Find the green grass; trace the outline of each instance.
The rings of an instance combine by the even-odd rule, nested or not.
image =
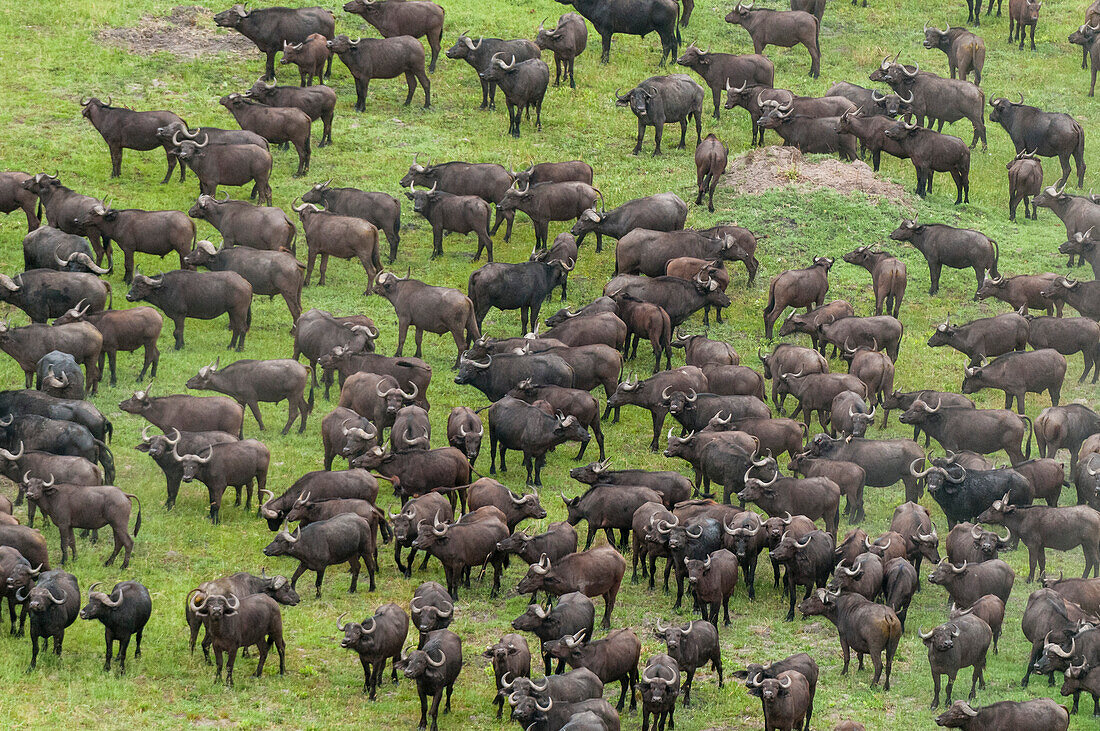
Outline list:
[[[0,637],[1,710],[7,726],[90,725],[173,727],[186,723],[253,726],[317,727],[357,723],[371,728],[416,726],[419,703],[410,682],[385,687],[375,705],[360,696],[361,672],[356,657],[338,648],[335,618],[345,610],[360,618],[388,600],[406,604],[417,582],[442,578],[437,563],[408,582],[396,577],[388,547],[384,547],[378,592],[347,595],[347,572],[331,570],[321,600],[312,598],[312,574],[302,582],[303,603],[284,612],[288,675],[251,679],[254,659],[241,661],[233,691],[212,683],[213,669],[187,654],[183,607],[185,593],[203,580],[241,570],[291,573],[295,563],[260,555],[271,534],[257,517],[227,504],[219,527],[206,521],[205,490],[186,486],[173,513],[163,512],[164,479],[149,459],[133,450],[143,422],[118,410],[139,367],[137,356],[122,355],[119,387],[102,389],[93,402],[114,421],[118,484],[142,498],[146,520],[128,572],[101,567],[108,547],[79,542],[80,559],[70,567],[85,588],[95,581],[142,580],[152,591],[155,605],[142,659],[130,663],[127,677],[103,673],[101,627],[80,621],[68,630],[63,658],[48,656],[28,676],[29,641]],[[0,43],[6,62],[0,75],[0,167],[60,173],[63,183],[126,207],[187,209],[196,194],[196,183],[162,185],[163,155],[126,151],[122,178],[108,182],[109,157],[100,137],[79,115],[78,99],[89,92],[141,109],[172,108],[193,124],[235,126],[216,98],[249,85],[263,69],[260,54],[182,59],[166,54],[137,55],[96,42],[96,33],[109,26],[135,27],[144,15],[167,15],[170,3],[79,1],[57,5],[9,4],[0,9]],[[332,148],[315,150],[309,178],[293,180],[293,153],[276,153],[275,202],[285,207],[315,180],[399,193],[397,183],[416,151],[434,158],[504,162],[582,158],[592,164],[608,205],[666,190],[694,199],[691,151],[676,151],[672,129],[661,157],[633,156],[634,118],[613,104],[612,92],[659,72],[656,38],[616,37],[609,66],[599,66],[597,35],[577,64],[578,90],[552,89],[545,102],[541,134],[525,123],[521,141],[507,138],[504,106],[492,113],[478,111],[479,86],[467,64],[442,59],[433,78],[433,109],[400,106],[404,86],[395,81],[375,81],[365,114],[353,113],[353,84],[339,61],[331,81],[340,95]],[[839,262],[840,255],[858,245],[883,242],[906,209],[866,196],[784,189],[759,196],[733,197],[723,188],[714,215],[692,206],[689,226],[733,221],[769,236],[761,245],[762,276],[752,288],[737,269],[727,323],[710,332],[733,343],[753,367],[763,339],[760,317],[769,277],[823,254],[837,257],[830,296],[848,298],[862,315],[872,306],[866,272]],[[943,590],[928,584],[914,603],[889,692],[868,689],[868,671],[840,677],[840,651],[832,626],[822,621],[781,622],[785,609],[777,592],[764,585],[752,607],[740,588],[734,598],[735,624],[721,631],[727,675],[742,663],[810,650],[822,667],[814,725],[818,729],[850,717],[872,728],[933,728],[927,660],[915,629],[943,621],[948,603]],[[897,0],[874,0],[869,8],[830,3],[822,32],[822,78],[810,80],[806,52],[772,49],[779,86],[821,95],[835,79],[861,82],[887,52],[946,74],[944,56],[920,48],[922,22],[962,21],[961,5],[941,6],[929,18]],[[973,154],[970,205],[957,207],[946,175],[931,198],[914,204],[921,219],[979,228],[1000,242],[1003,273],[1064,271],[1064,259],[1053,253],[1063,238],[1062,225],[1046,210],[1037,222],[1007,223],[1005,165],[1013,152],[1000,126],[989,123],[989,152]],[[1035,54],[1006,44],[1007,17],[982,25],[989,51],[983,88],[990,97],[1024,92],[1029,102],[1075,114],[1090,131],[1096,115],[1079,63],[1080,51],[1064,39],[1079,24],[1079,8],[1054,5],[1044,9]],[[1004,310],[998,303],[973,304],[971,274],[947,270],[938,296],[927,297],[928,271],[917,251],[885,243],[909,264],[910,284],[902,315],[907,331],[895,379],[900,388],[958,389],[962,356],[923,345],[935,323],[949,315],[958,322]],[[506,630],[526,602],[510,590],[523,571],[513,562],[503,599],[489,600],[485,581],[462,593],[452,628],[464,639],[466,662],[445,727],[493,728],[490,672],[480,652]],[[565,9],[551,0],[449,0],[444,44],[461,32],[531,38],[539,21]],[[430,263],[430,228],[407,207],[398,268],[434,283],[465,289],[475,240],[449,236],[442,259]],[[1028,648],[1018,626],[1029,588],[1021,575],[1009,605],[1000,655],[990,657],[980,703],[1058,694],[1038,680],[1026,692],[1017,687]],[[356,263],[334,262],[327,287],[306,289],[304,306],[369,314],[382,328],[379,350],[389,354],[395,346],[395,318],[387,302],[360,296],[366,280]],[[700,673],[692,709],[677,711],[678,729],[759,727],[760,705],[736,683],[718,691],[712,672]],[[218,356],[229,359],[225,319],[187,324],[187,348],[174,353],[167,330],[155,393],[183,392],[185,379]],[[304,435],[260,434],[249,416],[244,431],[267,442],[274,456],[268,484],[279,492],[306,471],[321,468],[319,421],[330,405],[321,401]],[[427,337],[426,357],[436,371],[430,394],[437,445],[451,404],[484,405],[481,393],[452,384],[450,338]],[[613,619],[640,634],[644,658],[663,649],[650,632],[657,619],[674,620],[669,597],[626,584]],[[607,429],[609,453],[618,466],[668,467],[669,461],[648,452],[649,415],[626,408],[622,424]],[[256,302],[245,358],[289,357],[288,316],[281,301]],[[698,6],[685,38],[716,51],[751,52],[747,34],[722,22],[728,4]],[[571,279],[571,304],[597,296],[614,267],[611,251],[597,257],[588,244]],[[543,494],[552,520],[563,516],[556,490],[581,491],[567,476],[572,450],[563,448],[549,460]],[[21,269],[22,216],[0,219],[0,269],[11,274]],[[900,487],[868,491],[867,532],[882,532],[902,494]],[[704,122],[737,152],[747,148],[748,119],[738,112]],[[499,261],[525,260],[533,241],[531,225],[521,215],[513,242],[495,241]],[[1075,385],[1081,357],[1074,356],[1063,398],[1095,403],[1095,388]],[[492,335],[517,335],[518,316],[492,312],[484,328]],[[886,158],[881,175],[913,188],[915,177],[910,164]],[[1081,554],[1049,553],[1053,571],[1080,572]],[[343,33],[373,35],[333,3]],[[0,363],[5,388],[23,382],[11,360]],[[139,256],[139,267],[148,274],[176,265]],[[497,476],[514,489],[523,487],[522,469]],[[120,272],[111,276],[117,306],[125,306]],[[283,405],[263,408],[268,424],[280,424]],[[1087,700],[1071,727],[1089,728]],[[1000,407],[1000,394],[979,394],[981,406]],[[1027,571],[1022,550],[1007,557],[1015,569]],[[1046,403],[1042,397],[1027,397],[1033,417]],[[55,560],[59,551],[56,529],[46,532]],[[640,714],[624,716],[624,728],[640,727]],[[649,354],[627,368],[649,372]],[[969,140],[965,121],[949,131]],[[386,493],[380,505],[395,510],[396,500]],[[896,423],[883,436],[905,436]],[[1058,176],[1048,159],[1047,183]],[[200,223],[200,238],[217,234]]]

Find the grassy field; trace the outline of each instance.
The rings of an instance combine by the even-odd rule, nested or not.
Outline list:
[[[213,669],[187,653],[183,596],[200,581],[240,570],[291,573],[295,563],[261,556],[271,533],[255,515],[226,505],[219,527],[205,520],[205,489],[185,486],[173,513],[163,512],[164,479],[150,459],[133,450],[144,422],[116,408],[131,392],[139,360],[124,354],[118,388],[103,387],[93,402],[114,421],[118,485],[142,498],[145,519],[128,572],[102,567],[107,546],[81,543],[80,559],[70,567],[83,586],[133,577],[147,584],[155,600],[143,655],[123,678],[103,672],[101,627],[79,620],[68,632],[61,660],[50,655],[28,676],[29,640],[0,637],[0,711],[8,727],[74,726],[175,727],[186,723],[259,727],[415,727],[420,708],[410,682],[384,688],[377,703],[366,703],[358,658],[339,648],[335,619],[344,611],[362,619],[385,601],[406,604],[416,583],[443,577],[437,562],[408,581],[397,577],[386,547],[377,592],[348,595],[346,571],[331,570],[321,599],[312,598],[312,573],[302,583],[303,603],[284,612],[288,674],[249,678],[255,660],[241,661],[233,691],[212,683]],[[235,126],[216,98],[248,87],[262,71],[262,58],[212,26],[214,7],[197,12],[195,27],[166,24],[170,2],[78,0],[63,4],[0,4],[0,169],[59,172],[63,183],[123,207],[187,209],[198,193],[194,178],[161,186],[163,154],[125,152],[122,178],[108,182],[109,158],[100,136],[79,115],[79,97],[92,93],[138,109],[172,108],[193,125]],[[392,80],[372,83],[366,113],[356,114],[351,76],[337,60],[331,82],[340,94],[332,148],[315,149],[308,179],[292,179],[293,153],[277,153],[272,182],[276,205],[286,206],[316,180],[398,194],[398,181],[417,151],[442,160],[496,161],[517,166],[533,160],[585,159],[610,205],[666,190],[694,199],[692,152],[675,150],[670,129],[663,157],[631,156],[635,118],[614,105],[613,93],[658,72],[659,48],[655,38],[616,37],[609,66],[598,66],[598,36],[591,34],[589,49],[577,62],[577,90],[551,89],[544,104],[541,134],[525,123],[521,140],[508,138],[506,111],[478,112],[479,86],[467,64],[442,58],[432,79],[433,109],[400,106],[404,85]],[[974,303],[971,274],[947,270],[939,295],[927,297],[928,273],[919,252],[887,241],[901,214],[981,229],[1000,243],[1002,273],[1065,271],[1065,259],[1054,253],[1065,232],[1047,210],[1034,222],[1008,223],[1005,166],[1013,152],[1001,127],[989,122],[989,151],[973,154],[970,205],[955,207],[946,175],[930,199],[899,204],[881,198],[787,187],[752,197],[719,192],[714,215],[692,205],[689,226],[734,222],[770,237],[760,246],[761,276],[751,288],[738,267],[732,282],[729,318],[710,335],[731,341],[752,367],[763,340],[760,316],[770,276],[824,254],[836,257],[830,296],[848,298],[862,315],[872,308],[867,274],[838,259],[857,245],[881,243],[907,262],[911,279],[902,315],[907,331],[897,369],[898,388],[959,389],[963,358],[953,351],[928,349],[923,342],[945,316],[961,322],[1005,309],[997,303]],[[822,666],[814,727],[854,718],[873,728],[934,728],[926,653],[915,632],[943,621],[948,604],[944,590],[928,584],[914,603],[889,692],[868,689],[869,672],[840,676],[841,658],[833,626],[823,621],[784,622],[779,592],[764,585],[752,607],[740,588],[733,599],[734,626],[721,629],[726,674],[746,662],[809,650]],[[920,47],[922,23],[965,20],[962,3],[940,4],[926,16],[897,0],[873,0],[869,8],[830,3],[821,34],[822,78],[809,80],[806,52],[772,49],[777,86],[819,95],[836,79],[861,83],[887,52],[946,75],[945,57]],[[1091,136],[1097,107],[1085,94],[1087,74],[1079,69],[1080,50],[1064,39],[1080,23],[1081,6],[1045,6],[1034,53],[1007,44],[1007,16],[982,25],[989,52],[983,88],[989,98],[1023,91],[1028,102],[1076,115]],[[466,662],[445,727],[494,728],[491,671],[480,654],[525,607],[512,588],[524,569],[512,563],[503,598],[489,600],[485,581],[460,596],[453,628],[463,639]],[[540,20],[568,9],[551,0],[448,0],[444,47],[462,31],[501,37],[532,37]],[[475,240],[449,236],[443,258],[429,262],[431,229],[406,206],[398,268],[430,282],[465,289]],[[1029,590],[1023,574],[1013,592],[999,655],[991,657],[978,703],[1058,694],[1039,680],[1026,692],[1018,687],[1028,649],[1018,625]],[[692,708],[677,712],[678,729],[758,727],[760,704],[736,683],[719,690],[711,671],[697,677]],[[369,314],[383,329],[378,348],[389,355],[397,338],[392,308],[378,297],[363,298],[364,276],[357,264],[336,261],[326,288],[310,287],[304,306]],[[229,360],[225,320],[187,323],[187,349],[174,352],[166,329],[156,394],[183,392],[186,379],[217,356]],[[320,399],[306,434],[281,437],[246,418],[245,435],[264,439],[274,456],[268,485],[279,492],[308,470],[321,469],[319,422],[330,405]],[[687,621],[690,613],[672,614],[670,597],[625,584],[613,620],[643,638],[643,659],[663,649],[650,632],[657,619]],[[452,384],[450,338],[428,337],[425,356],[436,371],[429,395],[438,444],[452,404],[484,405],[481,393]],[[665,468],[670,462],[648,452],[649,415],[627,408],[622,423],[607,429],[609,453],[617,465]],[[245,358],[290,357],[289,318],[281,301],[257,300]],[[747,33],[722,21],[731,4],[699,4],[685,37],[715,51],[752,52]],[[588,244],[571,279],[570,304],[597,297],[614,266],[610,250],[597,256]],[[556,491],[581,492],[567,477],[572,449],[562,449],[549,460],[542,497],[552,520],[565,514]],[[21,270],[22,215],[0,219],[0,271]],[[866,530],[874,535],[886,528],[901,487],[868,491]],[[704,120],[737,154],[746,149],[750,134],[745,113]],[[497,261],[523,261],[533,245],[532,226],[520,215],[512,243],[496,242]],[[1096,388],[1075,384],[1082,360],[1074,355],[1063,398],[1095,404]],[[915,177],[909,163],[886,158],[881,176],[912,189]],[[484,329],[492,335],[518,335],[518,316],[493,311]],[[1081,572],[1082,555],[1049,554],[1053,571]],[[340,33],[374,35],[332,3]],[[23,383],[12,360],[0,362],[5,388]],[[174,268],[177,262],[138,257],[144,273]],[[120,270],[111,276],[116,307],[126,307]],[[1094,728],[1086,701],[1071,728]],[[516,468],[499,478],[518,491],[525,476]],[[268,424],[281,424],[282,404],[263,408]],[[1001,407],[999,392],[978,395],[981,406]],[[1018,572],[1027,568],[1023,550],[1006,557]],[[1028,412],[1034,417],[1048,402],[1029,395]],[[627,367],[648,374],[649,354]],[[624,728],[640,728],[639,715],[624,715]],[[1056,180],[1057,162],[1046,161],[1047,183]],[[111,28],[154,28],[149,32],[102,33]],[[200,236],[218,240],[212,228],[200,223]],[[398,503],[387,493],[379,503],[392,511]],[[969,140],[968,122],[950,129]],[[882,436],[905,436],[895,422]],[[57,531],[45,534],[57,557]],[[965,670],[955,697],[965,697]],[[1086,160],[1098,162],[1090,139]]]

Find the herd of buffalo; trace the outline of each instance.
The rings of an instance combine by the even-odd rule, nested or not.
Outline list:
[[[483,654],[493,671],[492,703],[528,730],[619,729],[619,713],[641,700],[642,728],[673,728],[676,704],[688,705],[697,669],[724,686],[720,639],[738,583],[755,599],[758,560],[766,552],[790,622],[798,611],[836,625],[846,675],[852,650],[886,691],[924,561],[934,601],[949,597],[951,610],[932,630],[911,627],[926,647],[939,725],[971,729],[1068,729],[1071,711],[1048,698],[978,706],[952,697],[957,673],[972,668],[969,702],[984,688],[989,649],[996,653],[1015,572],[999,555],[1025,544],[1032,583],[1021,625],[1031,649],[1022,674],[1063,675],[1062,696],[1090,694],[1100,714],[1100,415],[1082,403],[1059,403],[1070,356],[1082,355],[1081,383],[1100,377],[1100,284],[1051,273],[1007,276],[998,243],[979,231],[905,218],[888,237],[923,254],[936,296],[944,268],[973,270],[976,300],[1000,300],[1006,313],[965,323],[939,322],[926,345],[959,351],[961,393],[895,387],[908,273],[904,261],[877,247],[856,245],[842,260],[870,275],[873,315],[828,297],[833,258],[822,256],[771,277],[762,323],[771,351],[757,351],[763,370],[746,367],[731,344],[682,329],[697,313],[721,322],[736,261],[754,283],[764,236],[734,225],[686,229],[689,206],[674,193],[659,193],[607,210],[592,167],[583,161],[543,162],[518,170],[491,163],[413,161],[399,184],[415,212],[431,225],[434,259],[447,233],[474,234],[488,262],[470,274],[466,293],[384,269],[379,232],[386,236],[388,265],[399,257],[403,203],[386,193],[320,183],[305,187],[287,211],[272,204],[273,145],[295,148],[298,178],[310,170],[312,122],[324,125],[317,148],[330,146],[337,92],[325,83],[337,55],[355,80],[356,112],[366,111],[369,82],[405,76],[408,105],[420,85],[427,108],[443,35],[445,9],[426,0],[351,0],[342,7],[377,29],[381,38],[348,38],[327,8],[229,8],[213,22],[242,33],[266,55],[265,74],[251,88],[219,99],[241,129],[193,126],[171,111],[138,111],[84,98],[81,112],[106,142],[118,178],[124,149],[166,152],[165,184],[193,172],[200,194],[187,211],[122,209],[66,187],[60,174],[0,172],[0,212],[25,211],[24,272],[0,276],[0,300],[32,321],[23,327],[0,321],[0,346],[25,374],[24,389],[0,392],[0,472],[19,488],[16,499],[0,498],[0,603],[6,598],[13,635],[30,619],[31,670],[50,637],[59,656],[66,629],[79,617],[105,625],[105,668],[123,671],[132,636],[136,658],[153,608],[149,589],[132,579],[82,595],[76,576],[51,565],[46,535],[33,528],[37,511],[58,528],[63,567],[107,526],[126,570],[142,525],[141,499],[116,485],[111,421],[91,403],[108,363],[114,387],[118,353],[143,352],[138,389],[117,408],[146,422],[138,446],[163,471],[170,511],[184,482],[208,488],[210,521],[219,523],[225,490],[265,520],[273,535],[262,554],[298,560],[292,576],[238,573],[204,582],[182,598],[191,639],[230,685],[238,652],[256,648],[258,677],[273,646],[284,672],[283,608],[299,604],[298,580],[310,570],[320,598],[327,568],[348,563],[354,593],[362,567],[375,590],[379,542],[393,544],[397,573],[411,579],[417,552],[442,564],[443,582],[420,582],[407,605],[386,603],[360,621],[335,618],[341,646],[358,654],[372,701],[387,669],[415,681],[423,730],[447,709],[463,668],[463,639],[449,628],[472,579],[492,568],[491,598],[501,591],[511,555],[527,566],[514,589],[531,603]],[[930,193],[935,172],[951,174],[959,203],[969,200],[970,149],[986,141],[985,113],[1008,133],[1017,154],[1007,163],[1010,219],[1048,208],[1066,224],[1061,253],[1100,276],[1100,197],[1065,192],[1073,167],[1084,185],[1084,131],[1075,118],[983,92],[985,43],[966,27],[924,28],[924,47],[946,53],[950,79],[888,57],[869,75],[883,90],[840,81],[819,99],[777,88],[767,46],[805,46],[818,77],[824,1],[791,0],[790,12],[737,4],[724,18],[750,35],[755,54],[733,55],[681,44],[693,0],[557,0],[575,10],[515,41],[462,32],[444,55],[474,68],[488,110],[503,92],[514,137],[532,110],[539,129],[550,76],[543,50],[555,56],[554,84],[575,87],[574,64],[595,29],[607,63],[613,34],[658,35],[663,57],[695,73],[648,77],[613,99],[638,117],[637,155],[649,126],[660,154],[664,124],[680,123],[682,149],[692,121],[696,130],[697,206],[712,202],[729,153],[716,135],[701,136],[703,106],[748,111],[756,145],[773,129],[786,145],[879,163],[882,152],[913,161],[919,195]],[[219,394],[154,393],[164,318],[172,321],[175,350],[184,349],[187,320],[228,317],[231,350],[244,351],[255,295],[281,296],[292,324],[292,358],[211,362],[187,380],[186,389]],[[820,669],[809,653],[779,659],[753,647],[760,661],[729,673],[761,700],[765,729],[809,730]],[[283,432],[304,431],[322,385],[326,401],[336,380],[338,405],[320,421],[325,469],[306,472],[279,496],[267,486],[272,450],[246,433],[246,408],[263,431],[259,403],[288,403]],[[318,286],[325,286],[329,257],[360,263],[366,290],[391,305],[398,323],[395,355],[375,352],[381,329],[367,316],[302,308],[319,256]],[[651,630],[668,650],[642,662],[639,634],[612,621],[625,571],[654,591],[662,559],[664,588],[701,617]],[[637,407],[652,416],[651,450],[669,458],[669,470],[612,469],[603,438],[624,407]],[[547,314],[543,306],[558,289],[562,302],[586,236],[615,239],[613,270],[600,298]],[[445,443],[428,420],[432,367],[421,358],[424,332],[452,337],[454,378],[471,405],[450,405]],[[594,437],[598,458],[568,473],[583,489],[543,491],[542,470],[555,448],[573,442],[581,463]],[[492,241],[503,222],[509,242],[518,211],[534,223],[535,247],[528,262],[496,263]],[[864,532],[864,489],[904,487],[887,532]],[[1033,40],[1043,0],[1009,0],[1009,40]],[[1100,57],[1100,1],[1072,36],[1095,80]],[[1055,578],[1046,571],[1047,550],[1083,552],[1083,578]],[[490,337],[482,328],[491,309],[521,313],[518,337]],[[519,494],[482,472],[506,471],[508,451],[521,454],[528,489]],[[643,380],[623,370],[644,339],[653,349],[653,374]],[[137,271],[135,254],[178,257],[179,268],[152,276]],[[113,309],[113,243],[123,254],[126,309]],[[300,72],[301,87],[274,84],[278,54]],[[895,411],[914,438],[873,439]],[[559,493],[566,517],[536,534],[525,521],[545,519]],[[967,396],[988,389],[1005,393],[1004,409],[980,408]],[[1045,188],[1040,157],[1058,157],[1062,178]],[[974,126],[970,146],[941,128],[964,118]],[[1052,404],[1033,417],[1024,413],[1026,395],[1046,393]],[[379,482],[391,484],[400,512],[379,508]],[[250,186],[253,203],[218,196],[218,187]],[[221,246],[197,238],[196,220],[220,232]],[[602,697],[613,682],[622,685],[616,707]],[[570,222],[572,230],[550,237],[550,222]],[[927,490],[940,514],[917,503]],[[967,22],[981,23],[977,0]]]

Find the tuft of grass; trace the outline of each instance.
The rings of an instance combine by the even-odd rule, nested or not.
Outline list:
[[[163,512],[164,478],[149,459],[133,450],[144,422],[116,408],[129,395],[140,360],[123,354],[118,388],[104,386],[92,401],[114,421],[118,484],[141,497],[146,511],[130,571],[102,567],[108,546],[79,541],[80,559],[69,566],[85,589],[94,581],[141,580],[153,593],[154,611],[140,660],[129,662],[127,677],[103,673],[101,627],[80,620],[68,630],[62,658],[47,653],[28,677],[29,640],[0,637],[1,712],[11,726],[92,725],[110,719],[127,726],[319,727],[352,724],[412,728],[420,713],[413,684],[386,685],[374,705],[361,698],[362,672],[355,657],[339,649],[335,618],[344,611],[362,619],[385,601],[406,605],[416,583],[443,577],[437,562],[407,581],[396,575],[388,547],[381,547],[378,591],[346,595],[347,573],[329,570],[320,600],[313,598],[311,574],[300,583],[303,603],[284,612],[288,675],[249,678],[255,659],[239,659],[235,690],[212,684],[213,670],[187,651],[182,602],[189,589],[210,578],[241,570],[291,573],[294,562],[261,557],[270,534],[254,513],[225,504],[219,527],[208,524],[204,489],[185,485],[174,512]],[[694,200],[692,149],[675,150],[677,127],[669,128],[664,156],[652,158],[652,129],[639,157],[631,157],[636,121],[612,96],[651,75],[686,69],[659,69],[656,39],[616,36],[609,66],[598,65],[599,38],[591,32],[589,49],[577,61],[578,89],[552,88],[546,98],[541,134],[524,122],[521,140],[509,139],[503,99],[495,112],[479,112],[480,86],[467,64],[442,58],[432,80],[434,108],[402,107],[403,83],[382,79],[372,83],[365,114],[355,114],[352,81],[338,60],[331,81],[339,95],[333,147],[315,149],[309,178],[293,180],[294,153],[275,152],[274,196],[283,208],[316,180],[400,194],[397,183],[416,151],[435,160],[495,161],[517,167],[531,160],[585,159],[609,205],[667,190]],[[236,126],[216,98],[248,87],[262,71],[261,55],[229,52],[184,59],[163,51],[144,55],[96,39],[106,28],[132,28],[172,12],[171,2],[77,0],[63,5],[31,4],[0,14],[0,45],[11,61],[0,70],[0,155],[5,169],[60,172],[63,184],[127,207],[186,209],[198,194],[194,178],[161,186],[163,154],[125,151],[122,178],[109,180],[109,157],[100,136],[79,116],[79,97],[92,93],[138,109],[171,108],[194,125]],[[909,207],[866,196],[791,187],[739,198],[721,187],[714,213],[692,206],[687,224],[698,227],[733,221],[768,237],[760,247],[761,276],[751,288],[739,268],[734,275],[726,321],[709,332],[734,344],[752,367],[764,342],[760,319],[769,277],[823,254],[836,257],[829,297],[846,298],[864,315],[874,305],[865,271],[841,263],[839,256],[860,244],[880,244],[906,261],[911,278],[902,312],[906,333],[895,379],[899,388],[958,389],[963,357],[924,346],[937,321],[963,321],[1004,311],[999,302],[974,303],[972,274],[948,269],[937,297],[927,297],[928,272],[921,255],[886,238]],[[895,664],[891,692],[868,688],[868,671],[843,675],[835,630],[823,620],[781,622],[786,606],[763,572],[755,603],[739,587],[731,604],[735,625],[721,630],[726,675],[742,663],[810,651],[822,667],[813,726],[824,729],[847,717],[873,728],[934,728],[927,660],[915,630],[944,621],[948,604],[944,591],[927,583],[916,598]],[[870,8],[830,3],[822,30],[822,78],[810,80],[805,50],[770,49],[778,85],[816,96],[841,79],[862,83],[883,56],[901,51],[903,59],[946,75],[945,57],[920,47],[924,15],[898,0],[874,0]],[[947,180],[926,200],[912,202],[921,219],[979,228],[1001,244],[1003,273],[1067,271],[1056,249],[1065,233],[1047,210],[1035,221],[1008,222],[1004,165],[1014,154],[1004,131],[989,123],[990,149],[972,155],[971,204],[957,208]],[[1028,102],[1072,113],[1089,130],[1097,110],[1084,95],[1087,76],[1065,38],[1079,23],[1079,7],[1050,6],[1040,21],[1036,52],[1020,51],[1003,40],[1007,17],[981,26],[989,50],[984,86],[988,98],[1023,91]],[[444,727],[494,728],[491,677],[479,651],[506,631],[527,602],[511,590],[524,569],[512,562],[503,597],[490,601],[484,579],[460,594],[453,628],[463,639],[466,662]],[[503,37],[532,37],[540,19],[568,10],[552,0],[448,0],[445,45],[461,31]],[[447,236],[444,257],[430,261],[430,227],[406,206],[397,271],[465,290],[475,240]],[[1029,648],[1018,628],[1029,589],[1021,577],[1010,601],[999,655],[990,658],[979,703],[1058,695],[1037,678],[1026,691],[1018,687]],[[361,294],[366,281],[358,263],[335,261],[326,286],[306,289],[304,306],[371,315],[382,329],[379,350],[390,355],[395,347],[396,319],[387,302]],[[719,690],[711,670],[697,674],[692,708],[676,711],[679,729],[759,727],[760,705],[734,682]],[[225,318],[187,323],[187,349],[174,352],[166,329],[155,393],[183,392],[187,377],[225,351]],[[268,485],[278,493],[321,462],[319,421],[331,404],[320,400],[305,435],[259,432],[249,415],[245,435],[263,439],[273,453]],[[452,383],[450,338],[428,335],[424,355],[435,371],[430,393],[435,444],[440,446],[450,405],[485,405],[481,393]],[[614,625],[633,628],[643,640],[643,659],[663,649],[650,632],[657,619],[687,621],[691,612],[672,613],[669,596],[627,583],[619,596]],[[649,451],[649,415],[627,408],[620,424],[606,428],[609,452],[617,467],[683,468]],[[244,358],[290,357],[289,319],[282,302],[258,297]],[[716,51],[752,52],[746,33],[722,22],[723,8],[699,6],[684,37]],[[613,268],[613,251],[597,256],[586,246],[570,283],[570,305],[598,297]],[[556,491],[580,492],[568,478],[571,448],[550,456],[542,497],[550,516],[527,527],[534,532],[565,515]],[[868,489],[866,531],[885,531],[902,489]],[[751,132],[744,113],[723,111],[720,121],[704,120],[735,153],[746,149]],[[0,270],[20,271],[21,216],[0,217]],[[523,261],[534,243],[530,224],[520,215],[512,242],[495,241],[499,261]],[[1096,405],[1095,387],[1075,384],[1081,357],[1075,355],[1063,397]],[[492,311],[484,328],[491,335],[518,335],[518,316]],[[910,163],[887,158],[881,174],[912,189],[915,178]],[[373,37],[375,32],[334,4],[339,32]],[[1081,554],[1049,552],[1050,571],[1081,572]],[[1,360],[4,387],[17,388],[23,381],[11,360]],[[153,274],[176,264],[139,255],[141,271]],[[220,6],[198,13],[196,27],[223,36],[209,18]],[[120,271],[111,275],[116,307],[127,307]],[[496,476],[516,491],[523,487],[522,469]],[[909,432],[894,422],[872,436],[904,436]],[[265,420],[278,424],[283,406],[263,405]],[[1027,567],[1022,550],[1006,557],[1018,573]],[[980,406],[1000,407],[999,394],[981,393]],[[1047,404],[1044,397],[1028,396],[1030,416]],[[648,354],[625,368],[648,374]],[[946,130],[966,139],[970,126],[961,121]],[[45,531],[55,559],[59,553],[57,531]],[[624,715],[624,729],[639,728],[640,714]],[[218,241],[217,233],[200,222],[198,236]],[[384,493],[379,505],[396,511],[396,499]],[[952,22],[963,22],[959,6],[945,11]],[[1056,179],[1057,165],[1047,160],[1047,183]],[[938,506],[923,498],[947,534]],[[4,310],[15,325],[27,318]],[[1071,728],[1089,727],[1083,714]]]

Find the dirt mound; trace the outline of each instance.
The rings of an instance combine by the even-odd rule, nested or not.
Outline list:
[[[738,156],[729,162],[723,182],[738,194],[759,194],[771,189],[792,186],[802,186],[812,188],[829,188],[844,194],[859,192],[885,198],[894,203],[910,204],[908,193],[901,185],[877,178],[868,164],[858,160],[850,163],[831,158],[810,162],[794,147],[769,146],[751,150]]]
[[[166,52],[182,58],[194,58],[220,52],[227,52],[237,54],[256,53],[256,48],[252,42],[234,31],[218,31],[212,20],[213,11],[201,6],[177,6],[166,16],[143,16],[140,26],[133,28],[110,28],[99,31],[96,39],[103,44],[124,46],[132,53],[147,55],[159,52]]]

